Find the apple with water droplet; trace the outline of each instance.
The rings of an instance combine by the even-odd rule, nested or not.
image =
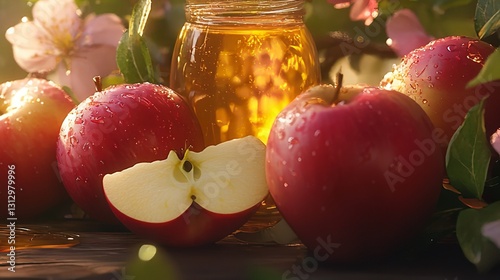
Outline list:
[[[75,105],[63,90],[55,84],[44,79],[32,78],[18,80],[4,83],[0,85],[0,173],[3,177],[0,192],[0,205],[2,209],[0,216],[3,219],[7,217],[25,218],[35,218],[61,203],[68,198],[57,174],[55,151],[56,151],[56,142],[61,124],[66,116]],[[9,215],[8,209],[12,209],[14,215]]]
[[[187,151],[181,158],[172,150],[166,159],[150,162],[139,163],[127,169],[104,176],[103,185],[105,195],[114,213],[125,226],[140,236],[164,245],[180,247],[190,247],[213,243],[227,236],[242,226],[256,211],[268,193],[265,174],[265,145],[255,136],[248,136],[208,147],[200,152]]]
[[[181,157],[186,149],[200,151],[205,147],[200,126],[192,110],[180,96],[168,87],[149,83],[114,85],[103,90],[99,89],[95,94],[86,99],[70,112],[62,124],[57,145],[57,161],[63,183],[67,191],[76,204],[92,218],[111,223],[119,223],[107,203],[102,187],[102,179],[105,174],[116,172],[130,167],[139,162],[148,162],[166,158],[170,151],[175,150]]]
[[[314,254],[318,261],[349,262],[363,261],[388,254],[417,234],[433,212],[441,189],[442,177],[444,173],[444,158],[439,148],[440,135],[433,134],[434,127],[429,118],[417,103],[402,93],[371,87],[364,87],[321,85],[307,90],[288,105],[277,117],[272,127],[267,146],[266,163],[267,180],[270,192],[280,212],[299,238]]]
[[[496,113],[500,105],[500,83],[497,81],[470,88],[466,87],[467,83],[477,76],[488,57],[496,49],[491,45],[478,39],[461,36],[451,36],[435,40],[420,48],[414,50],[405,56],[399,64],[394,67],[393,71],[388,73],[381,82],[382,87],[402,92],[416,101],[430,117],[437,130],[441,131],[447,140],[442,146],[445,152],[447,144],[456,130],[463,122],[466,113],[484,97],[490,96],[485,104],[485,122],[487,135],[492,135],[500,125],[500,114]]]

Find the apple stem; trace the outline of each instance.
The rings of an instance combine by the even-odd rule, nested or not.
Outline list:
[[[341,72],[341,70],[339,70],[336,74],[336,79],[335,90],[333,98],[333,102],[336,103],[337,103],[339,97],[343,82],[343,75]]]
[[[96,91],[97,92],[101,92],[103,90],[102,85],[103,87],[102,83],[102,79],[101,76],[95,76],[93,79]]]

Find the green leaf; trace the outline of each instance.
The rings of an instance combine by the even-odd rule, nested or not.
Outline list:
[[[472,87],[488,82],[500,79],[500,67],[497,66],[500,65],[500,50],[498,47],[487,59],[484,65],[481,70],[476,77],[467,84],[467,87]]]
[[[135,5],[132,12],[131,19],[129,25],[129,36],[135,36],[137,35],[142,36],[144,31],[149,14],[151,10],[151,6],[152,4],[151,0],[141,0]]]
[[[487,138],[485,134],[484,117],[484,103],[485,99],[482,99],[480,103],[470,109],[465,118],[464,122],[457,130],[450,141],[446,155],[446,169],[451,185],[461,192],[464,197],[481,199],[484,189],[491,153],[488,146]]]
[[[465,256],[468,260],[476,266],[479,271],[483,272],[487,271],[500,262],[500,249],[488,238],[482,235],[482,228],[485,224],[499,220],[500,220],[500,202],[497,202],[479,210],[471,209],[467,209],[460,212],[457,222],[456,228],[458,241]]]
[[[67,86],[63,86],[62,88],[65,92],[68,95],[75,105],[77,105],[81,102],[76,98],[76,96],[72,90]]]
[[[496,0],[478,0],[476,8],[475,15],[474,23],[476,32],[480,38],[482,38],[490,35],[500,28],[500,13],[499,15],[500,7],[500,1]]]
[[[129,36],[128,31],[126,31],[122,36],[117,48],[116,60],[119,68],[124,77],[125,83],[136,83],[147,82],[156,83],[156,79],[149,50],[144,40],[141,36]]]
[[[155,73],[150,52],[143,37],[142,37],[151,8],[151,0],[140,0],[134,7],[129,25],[129,30],[124,33],[121,38],[117,48],[116,60],[119,68],[124,77],[125,83],[137,83],[146,82],[157,83],[157,79]]]

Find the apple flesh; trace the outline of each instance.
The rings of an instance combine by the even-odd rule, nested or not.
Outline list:
[[[456,130],[463,122],[466,113],[484,97],[489,96],[485,104],[485,123],[487,135],[492,135],[500,125],[500,114],[496,113],[500,105],[500,83],[492,82],[470,88],[466,87],[467,83],[477,76],[489,55],[496,49],[492,46],[480,40],[462,36],[452,36],[435,40],[423,47],[414,50],[404,57],[399,65],[395,66],[392,72],[386,74],[380,85],[384,88],[399,91],[414,99],[429,116],[436,128],[442,131],[447,140],[443,145],[444,150]]]
[[[67,195],[57,175],[55,161],[56,142],[61,124],[66,116],[75,106],[60,87],[53,83],[46,80],[34,78],[28,78],[0,84],[0,173],[3,177],[4,184],[0,190],[0,205],[2,209],[0,216],[3,219],[7,217],[28,218],[34,218],[39,216],[67,199]],[[8,174],[12,186],[10,194],[7,185]],[[9,215],[7,208],[14,208],[13,216]],[[16,207],[7,207],[9,201]]]
[[[166,158],[169,152],[173,150],[182,155],[186,149],[197,151],[202,150],[204,146],[200,125],[187,103],[175,92],[164,86],[147,83],[112,86],[89,97],[68,114],[62,125],[57,145],[57,161],[63,183],[71,198],[91,217],[104,222],[119,223],[107,204],[102,187],[102,179],[104,175],[125,169],[137,163],[157,160]]]
[[[345,262],[363,261],[387,254],[417,234],[433,212],[441,189],[442,177],[444,173],[444,158],[438,146],[440,135],[433,134],[434,127],[425,112],[411,99],[401,93],[375,88],[353,88],[356,92],[322,84],[312,88],[300,95],[279,114],[273,125],[268,141],[266,160],[267,180],[270,192],[281,214],[303,243],[322,261]]]
[[[181,247],[202,245],[216,242],[241,227],[257,209],[268,193],[265,175],[265,146],[258,138],[248,136],[208,147],[199,153],[188,151],[180,159],[175,151],[171,151],[166,159],[152,162],[139,163],[122,171],[106,175],[103,180],[104,192],[112,210],[121,222],[133,232],[162,244]]]

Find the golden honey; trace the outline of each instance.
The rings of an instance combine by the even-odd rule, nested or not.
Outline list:
[[[170,86],[179,93],[186,97],[199,119],[203,129],[206,145],[215,144],[232,139],[254,134],[266,144],[269,131],[276,116],[289,102],[306,89],[320,82],[320,72],[314,42],[302,20],[303,10],[303,1],[282,1],[204,1],[210,4],[198,4],[202,1],[187,1],[188,20],[181,31],[175,47],[172,62]],[[189,7],[189,2],[199,3],[193,7]],[[252,6],[247,2],[255,2]],[[279,9],[289,9],[285,11]]]

